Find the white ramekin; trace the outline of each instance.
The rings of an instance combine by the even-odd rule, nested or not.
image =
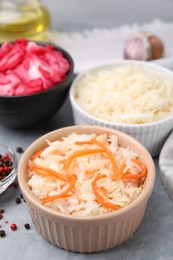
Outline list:
[[[118,61],[113,64],[107,64],[93,68],[77,76],[72,85],[70,89],[70,93],[69,95],[73,113],[74,121],[75,125],[95,125],[108,127],[120,130],[132,136],[142,143],[148,150],[153,157],[158,156],[163,145],[169,134],[173,128],[173,116],[167,118],[163,120],[151,123],[141,124],[126,124],[106,121],[95,117],[82,109],[76,101],[75,96],[75,90],[79,81],[88,74],[98,70],[105,69],[110,69],[126,65],[140,65],[140,67],[150,70],[163,73],[168,76],[173,78],[173,72],[159,65],[153,63],[137,61],[133,61],[121,60],[123,61]]]

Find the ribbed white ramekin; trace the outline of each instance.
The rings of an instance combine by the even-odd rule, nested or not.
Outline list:
[[[108,64],[97,67],[83,73],[76,77],[71,87],[70,92],[70,100],[73,112],[74,122],[77,125],[95,125],[108,127],[120,130],[132,136],[142,143],[148,150],[153,157],[158,156],[163,145],[169,134],[173,128],[173,116],[157,122],[142,124],[126,124],[106,121],[96,117],[83,110],[76,101],[75,96],[75,90],[78,84],[83,77],[85,77],[86,73],[106,68],[107,69],[112,69],[112,67],[116,67],[125,65],[129,64],[138,64],[142,67],[149,70],[154,70],[158,73],[159,72],[163,73],[166,75],[173,77],[173,73],[168,69],[162,67],[158,65],[146,62],[134,61],[118,61],[113,64]]]
[[[150,155],[143,145],[130,136],[122,132],[109,128],[97,126],[72,126],[53,131],[41,137],[31,144],[21,157],[18,170],[18,180],[21,191],[27,203],[31,217],[36,228],[44,238],[60,248],[76,252],[95,252],[109,249],[121,243],[129,238],[136,230],[139,227],[144,215],[147,204],[153,190],[155,179],[155,168],[152,157]],[[59,139],[72,133],[83,134],[81,133],[89,134],[94,133],[98,135],[104,132],[115,134],[118,138],[119,142],[122,147],[127,147],[139,155],[139,159],[147,166],[147,175],[143,189],[141,193],[132,203],[121,209],[114,212],[96,216],[77,217],[63,214],[40,203],[39,199],[36,198],[31,191],[28,184],[28,162],[32,155],[45,146],[47,140],[54,141]]]
[[[136,230],[140,225],[143,218],[146,207],[147,201],[143,202],[140,206],[130,212],[126,218],[121,216],[106,218],[96,218],[91,221],[82,221],[82,219],[77,221],[73,220],[59,218],[52,218],[50,214],[45,216],[45,212],[38,211],[27,199],[28,208],[34,224],[37,229],[42,236],[47,240],[53,244],[59,247],[70,251],[83,252],[95,252],[109,249],[127,240]]]

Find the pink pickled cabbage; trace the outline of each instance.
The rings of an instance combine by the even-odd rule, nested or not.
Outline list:
[[[37,93],[45,90],[51,88],[61,81],[66,77],[66,73],[70,70],[70,64],[68,60],[64,57],[62,53],[54,49],[52,45],[41,46],[31,41],[17,39],[14,44],[7,42],[3,43],[0,49],[0,96],[20,96],[24,95]]]

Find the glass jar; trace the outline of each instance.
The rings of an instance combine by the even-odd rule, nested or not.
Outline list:
[[[47,8],[38,0],[0,0],[0,41],[2,42],[8,40],[14,40],[18,38],[23,38],[33,40],[46,40],[46,32],[50,25],[50,16]]]

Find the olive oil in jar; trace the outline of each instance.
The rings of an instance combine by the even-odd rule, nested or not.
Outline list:
[[[46,40],[46,32],[50,26],[50,16],[47,8],[43,5],[41,5],[40,1],[36,0],[0,0],[0,41],[2,42],[8,40],[14,40],[18,38],[24,38],[32,40]]]

